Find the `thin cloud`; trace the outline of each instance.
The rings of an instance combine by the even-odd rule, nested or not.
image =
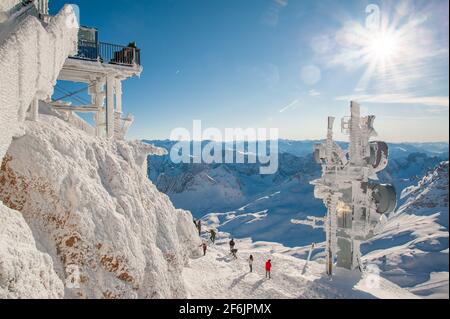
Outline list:
[[[429,106],[449,107],[449,96],[414,96],[407,94],[376,94],[372,95],[368,94],[363,94],[359,95],[351,95],[335,97],[337,101],[349,101],[351,100],[361,102],[371,103],[394,104],[417,104]]]
[[[320,96],[321,94],[321,93],[313,89],[308,92],[309,96],[314,97]]]
[[[262,18],[263,23],[272,27],[276,27],[277,26],[279,21],[280,15],[283,10],[288,4],[288,0],[272,0],[268,9],[264,14]]]
[[[299,101],[297,98],[296,100],[295,100],[286,106],[279,110],[281,111],[278,112],[282,113],[290,109],[291,109],[295,108]]]

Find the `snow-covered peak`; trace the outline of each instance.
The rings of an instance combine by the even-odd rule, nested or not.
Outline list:
[[[449,162],[443,162],[421,179],[417,185],[409,187],[402,191],[401,198],[407,201],[405,203],[399,210],[401,212],[413,208],[423,208],[444,207],[448,207],[449,166]]]
[[[405,189],[402,195],[404,203],[396,213],[392,214],[378,230],[375,238],[365,245],[364,250],[369,252],[364,258],[368,262],[377,264],[381,268],[383,276],[420,296],[432,298],[448,298],[448,284],[449,280],[448,271],[448,221],[449,217],[448,196],[448,162],[443,162],[425,175],[418,184]]]

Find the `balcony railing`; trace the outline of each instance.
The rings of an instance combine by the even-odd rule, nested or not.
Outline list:
[[[102,63],[111,64],[121,65],[126,66],[131,66],[140,65],[140,49],[130,46],[125,46],[106,43],[100,42],[91,42],[80,40],[78,43],[78,53],[73,58],[88,60],[93,61],[98,61]]]

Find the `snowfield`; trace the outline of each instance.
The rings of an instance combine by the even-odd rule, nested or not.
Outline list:
[[[414,186],[408,187],[402,194],[402,205],[392,214],[379,225],[373,238],[362,245],[362,262],[369,268],[375,266],[381,277],[397,285],[397,290],[409,291],[418,297],[429,298],[449,298],[449,288],[448,225],[448,162],[443,162],[434,169],[430,171]],[[248,232],[263,232],[267,230],[256,223],[266,218],[270,207],[279,204],[277,192],[269,196],[259,199],[235,211],[224,213],[213,213],[205,215],[202,219],[208,226],[235,235],[240,228],[246,228]],[[297,236],[310,243],[315,242],[317,247],[313,252],[313,261],[324,263],[324,244],[319,234],[324,231],[320,226],[320,218],[310,216],[305,219],[289,221],[294,225],[303,226],[297,230]],[[269,251],[300,258],[300,262],[307,257],[310,245],[292,248],[287,248],[280,244],[257,242],[257,246],[270,247]],[[377,296],[385,298],[393,298],[395,293],[382,294],[383,288]],[[374,289],[369,292],[375,293]]]
[[[443,162],[421,179],[417,185],[407,188],[402,194],[403,205],[378,229],[377,235],[362,248],[367,253],[365,260],[378,265],[381,269],[384,277],[420,296],[427,298],[449,298],[449,258],[448,254],[449,242],[448,222],[449,218],[448,197],[448,184],[449,162]]]
[[[206,256],[192,260],[189,267],[184,268],[183,275],[190,298],[201,299],[322,299],[342,299],[346,298],[359,299],[372,299],[376,298],[397,299],[417,299],[418,297],[404,289],[377,275],[357,273],[339,269],[335,277],[330,279],[325,273],[325,265],[317,261],[309,262],[303,274],[306,261],[285,254],[287,248],[279,244],[258,242],[254,243],[249,239],[237,240],[238,260],[231,256],[228,246],[228,234],[221,233],[222,238],[209,247]],[[267,259],[272,259],[272,279],[265,278],[265,263]],[[247,260],[251,253],[255,257],[253,273],[250,273]]]

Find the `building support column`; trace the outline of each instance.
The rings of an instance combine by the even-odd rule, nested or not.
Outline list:
[[[115,85],[115,94],[116,108],[116,112],[118,113],[122,113],[122,81],[120,78],[116,78]]]
[[[38,5],[38,9],[40,14],[48,15],[48,0],[39,0]]]
[[[39,118],[39,100],[36,98],[35,97],[31,103],[30,108],[30,120],[33,121],[37,122]]]
[[[96,78],[92,78],[89,84],[88,94],[91,96],[91,104],[97,107],[98,111],[94,115],[94,119],[96,126],[96,135],[100,137],[100,136],[104,136],[105,130],[105,113],[103,109],[105,102],[106,95],[105,90],[105,78],[98,77]]]
[[[106,95],[107,99],[106,114],[106,133],[108,138],[112,139],[114,136],[115,113],[114,96],[115,77],[112,74],[108,74],[106,80]]]

